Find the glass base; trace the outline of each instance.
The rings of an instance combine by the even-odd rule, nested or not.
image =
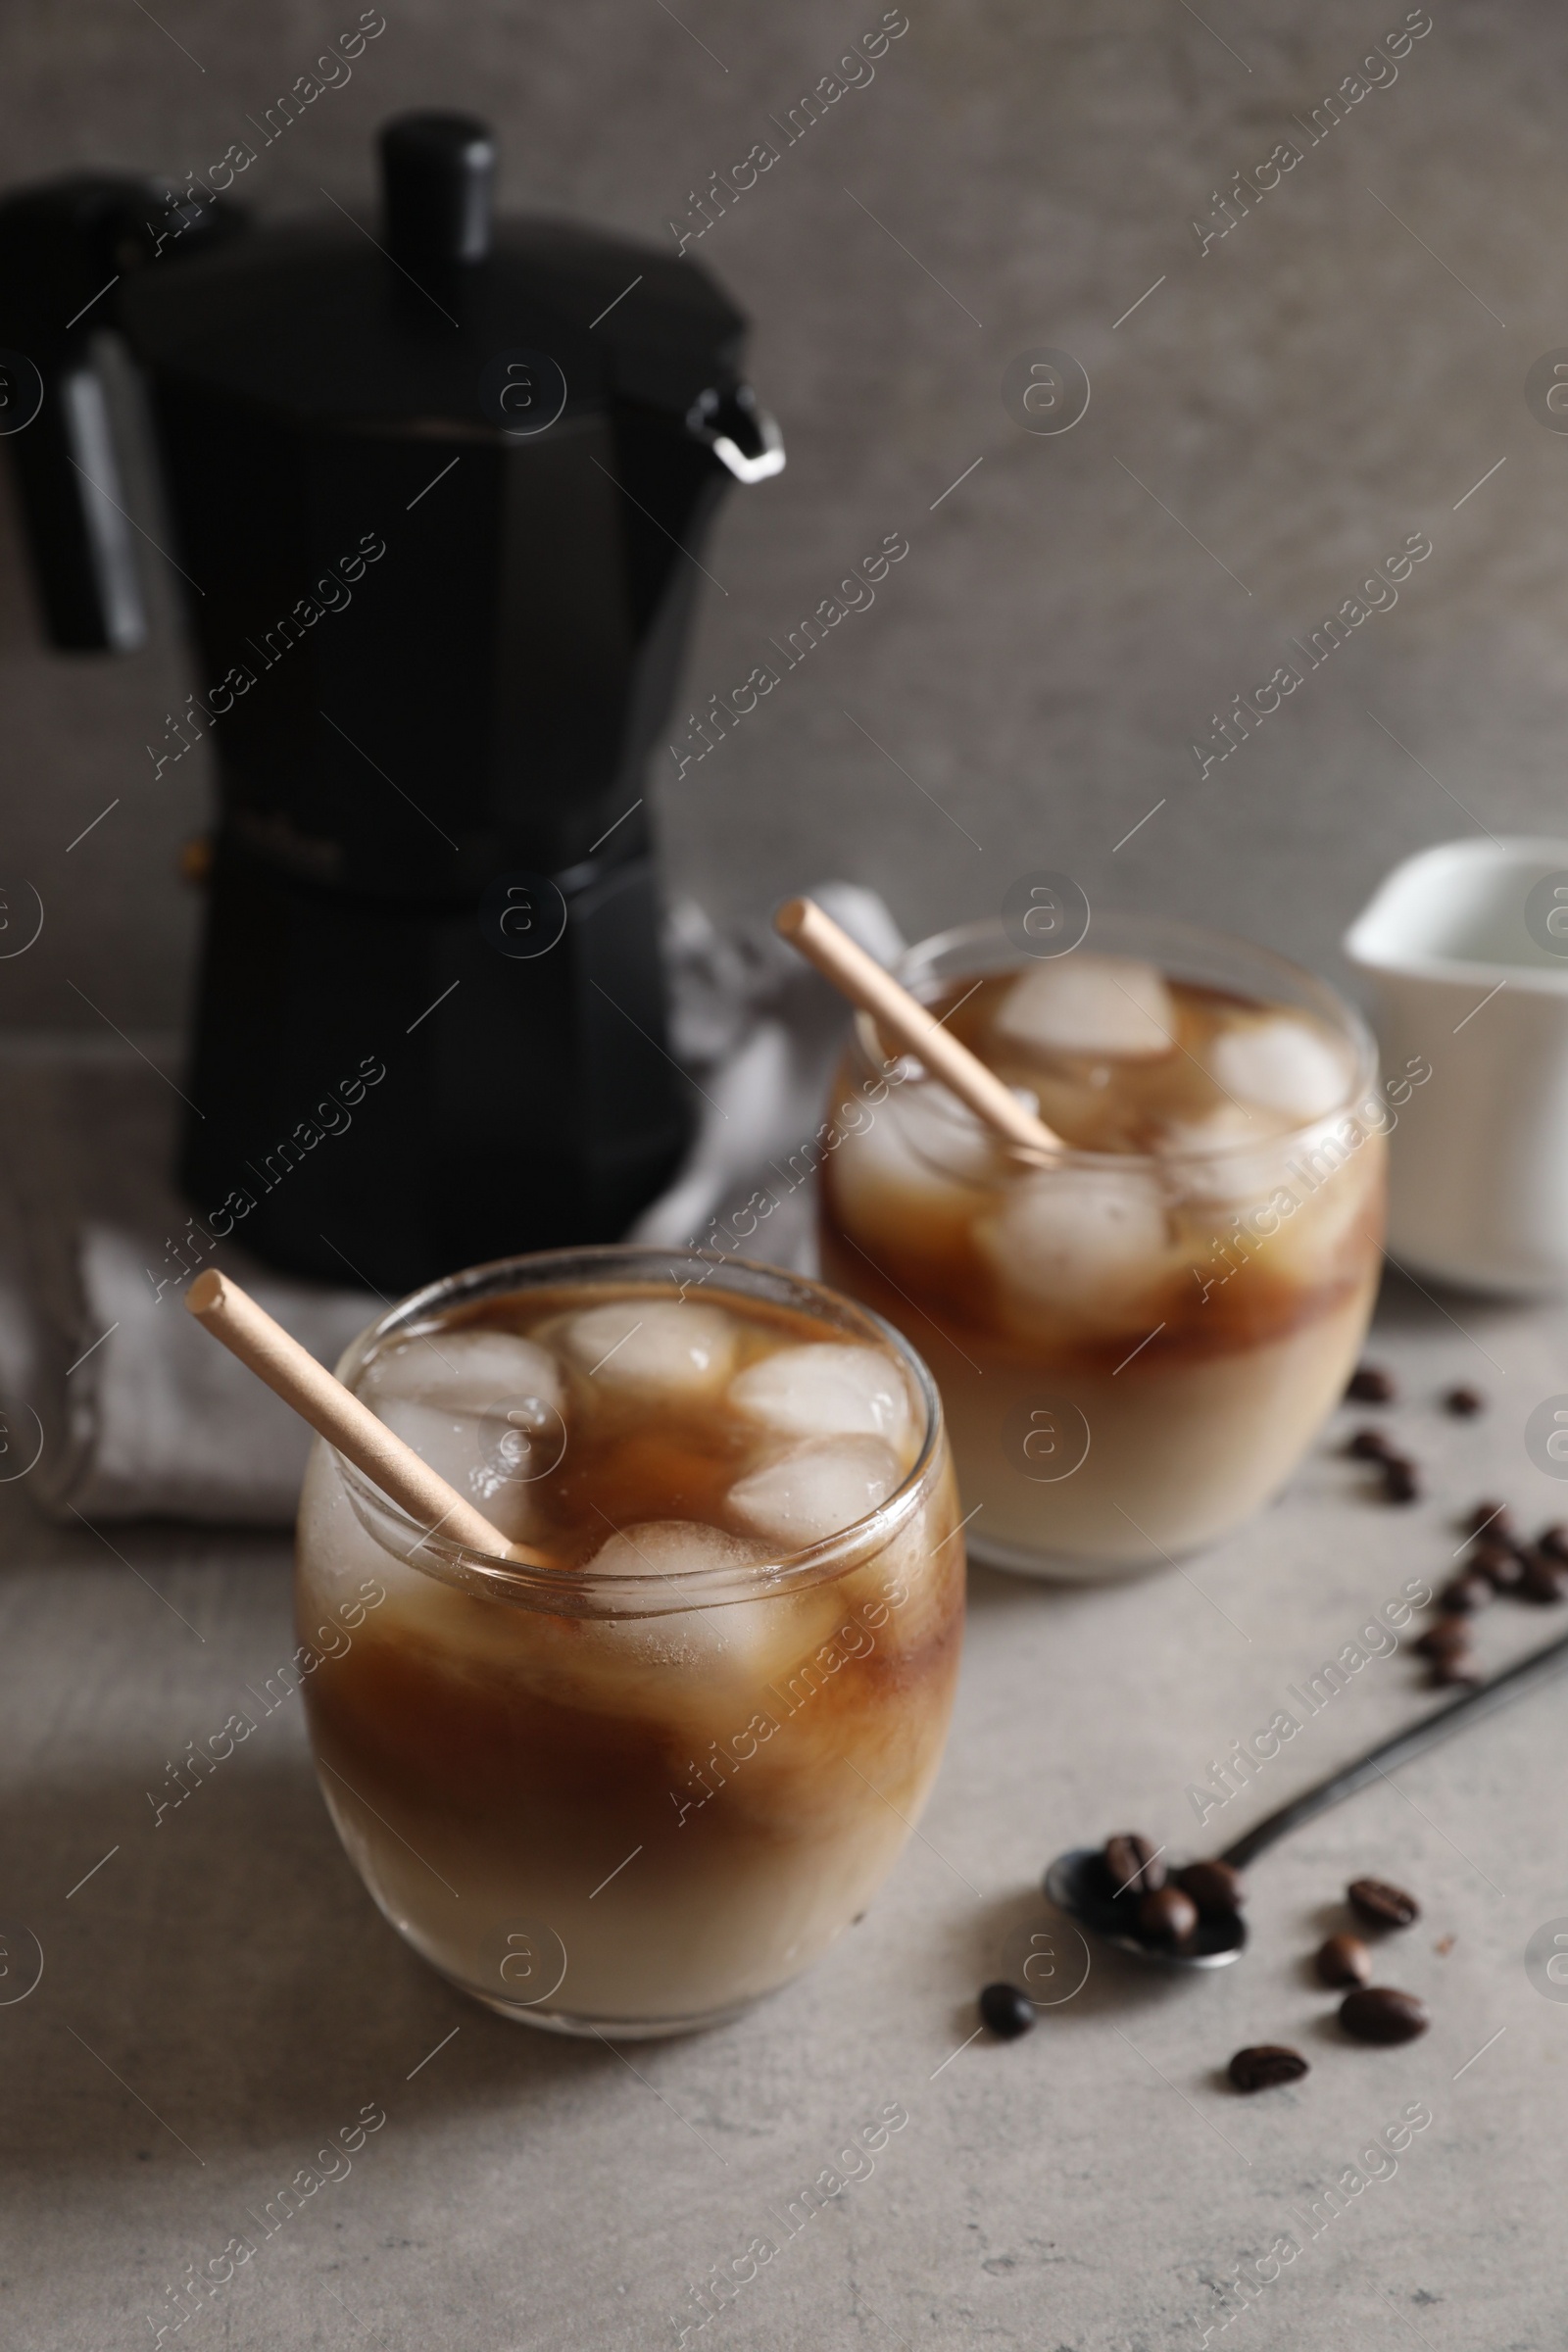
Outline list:
[[[979,1537],[971,1532],[965,1536],[968,1558],[1004,1572],[1050,1583],[1080,1585],[1129,1581],[1150,1575],[1165,1565],[1171,1564],[1169,1554],[1146,1561],[1116,1562],[1077,1555],[1057,1554]]]
[[[609,2017],[595,2018],[544,2004],[528,2006],[477,1991],[444,1970],[438,1972],[458,1989],[502,2017],[557,2034],[612,2041],[672,2037],[728,2024],[747,2014],[766,1994],[755,1996],[698,2014],[665,2019],[636,2020]]]

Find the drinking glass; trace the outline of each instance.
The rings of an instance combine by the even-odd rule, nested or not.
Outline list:
[[[1173,921],[1096,915],[1094,955],[1172,984],[1195,1036],[1247,1035],[1243,1066],[1266,1029],[1261,1084],[1289,1096],[1303,1059],[1320,1086],[1309,1117],[1238,1101],[1180,1044],[1137,1066],[1097,1053],[1043,1056],[1030,1081],[1042,1117],[1064,1136],[1106,1129],[1118,1102],[1176,1105],[1157,1149],[1069,1149],[1046,1158],[996,1141],[910,1058],[887,1054],[870,1019],[858,1017],[821,1132],[821,1251],[824,1276],[915,1338],[939,1378],[975,1556],[1015,1572],[1072,1580],[1115,1575],[1186,1554],[1232,1530],[1281,1488],[1344,1388],[1365,1335],[1380,1273],[1387,1131],[1397,1119],[1398,1085],[1375,1092],[1375,1049],[1361,1018],[1319,979],[1262,949]],[[1038,961],[996,920],[956,929],[911,949],[898,976],[983,1051],[1004,992]],[[1286,1053],[1283,1079],[1267,1057]]]
[[[883,1319],[816,1283],[710,1253],[612,1247],[520,1257],[456,1274],[394,1305],[350,1346],[337,1370],[506,1532],[549,1553],[552,1513],[604,1522],[589,1557],[534,1567],[476,1552],[417,1527],[319,1440],[306,1477],[297,1534],[299,1657],[320,1788],[342,1842],[384,1916],[449,1981],[504,2015],[562,2032],[666,2034],[730,2018],[808,1966],[865,1907],[903,1848],[938,1770],[954,1697],[962,1621],[963,1546],[939,1396],[921,1358]],[[693,1363],[712,1345],[713,1315],[809,1353],[822,1342],[885,1368],[876,1410],[899,1420],[901,1453],[876,1505],[815,1541],[767,1543],[729,1531],[712,1496],[769,1447],[721,1383],[675,1407],[662,1390],[611,1389],[605,1368],[557,1354],[535,1394],[494,1396],[473,1369],[474,1333],[536,1334],[604,1306],[691,1335]],[[853,1395],[838,1459],[886,1450]]]

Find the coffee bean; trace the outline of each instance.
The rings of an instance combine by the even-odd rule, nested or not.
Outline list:
[[[1428,1687],[1435,1688],[1477,1689],[1485,1678],[1473,1671],[1465,1655],[1462,1653],[1453,1657],[1437,1659],[1432,1664],[1427,1677]]]
[[[1138,1931],[1140,1940],[1161,1949],[1176,1949],[1190,1939],[1198,1924],[1199,1914],[1197,1904],[1177,1886],[1166,1886],[1156,1891],[1145,1894],[1139,1904]]]
[[[1417,1654],[1430,1659],[1446,1659],[1463,1654],[1469,1647],[1472,1630],[1464,1616],[1446,1616],[1439,1619],[1414,1641],[1412,1646]]]
[[[1364,1363],[1354,1371],[1344,1393],[1348,1400],[1369,1403],[1388,1403],[1396,1396],[1396,1385],[1391,1375],[1384,1369]]]
[[[1192,1863],[1173,1874],[1174,1884],[1193,1900],[1201,1918],[1228,1917],[1240,1909],[1246,1897],[1241,1874],[1232,1866],[1216,1859]]]
[[[1022,1990],[1004,1981],[987,1984],[979,1997],[978,2008],[983,2024],[998,2037],[1004,2039],[1016,2038],[1031,2029],[1037,2020],[1034,2004]]]
[[[1362,1878],[1348,1884],[1346,1897],[1356,1915],[1374,1927],[1392,1929],[1409,1927],[1420,1915],[1419,1905],[1411,1895],[1392,1884],[1371,1878]]]
[[[1550,1559],[1568,1562],[1568,1526],[1559,1523],[1544,1528],[1536,1539],[1536,1548]]]
[[[1487,1605],[1493,1599],[1493,1585],[1484,1575],[1467,1572],[1451,1580],[1439,1593],[1437,1605],[1443,1611],[1452,1614],[1470,1614]]]
[[[1489,1537],[1477,1540],[1469,1564],[1469,1571],[1484,1576],[1496,1592],[1505,1592],[1517,1589],[1523,1574],[1523,1563],[1517,1550],[1506,1544]]]
[[[1522,1564],[1519,1582],[1515,1590],[1518,1598],[1540,1605],[1550,1605],[1563,1599],[1568,1591],[1568,1572],[1555,1561],[1537,1552],[1527,1554]]]
[[[1114,1892],[1144,1894],[1155,1892],[1164,1886],[1167,1875],[1165,1865],[1152,1841],[1137,1834],[1128,1833],[1114,1836],[1107,1840],[1103,1852],[1104,1865],[1110,1876]]]
[[[1410,2040],[1426,2031],[1430,2021],[1426,2007],[1416,1996],[1391,1987],[1363,1987],[1348,1994],[1339,2011],[1340,2021],[1346,2032],[1355,2038],[1371,2043],[1394,2044]]]
[[[1483,1499],[1475,1504],[1462,1520],[1465,1532],[1478,1536],[1483,1534],[1500,1540],[1511,1537],[1514,1532],[1513,1516],[1507,1505],[1494,1499]]]
[[[1474,1417],[1485,1410],[1485,1399],[1479,1392],[1470,1387],[1457,1387],[1447,1392],[1443,1399],[1446,1410],[1456,1417]]]
[[[1330,1987],[1363,1985],[1370,1982],[1373,1964],[1370,1949],[1360,1938],[1343,1933],[1329,1936],[1315,1955],[1316,1972],[1322,1982]]]
[[[1256,2045],[1238,2050],[1229,2062],[1228,2077],[1238,2090],[1248,2092],[1298,2081],[1309,2071],[1308,2062],[1296,2050],[1284,2045]]]
[[[1419,1497],[1420,1488],[1417,1465],[1405,1457],[1390,1455],[1381,1463],[1385,1495],[1390,1502],[1400,1504],[1411,1502]]]
[[[1395,1450],[1390,1440],[1380,1431],[1369,1427],[1356,1430],[1345,1446],[1345,1452],[1352,1458],[1367,1460],[1382,1460]]]

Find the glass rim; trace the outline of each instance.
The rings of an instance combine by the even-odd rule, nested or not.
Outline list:
[[[1070,1146],[1050,1153],[995,1136],[989,1140],[1004,1174],[1078,1170],[1169,1173],[1296,1148],[1370,1103],[1378,1069],[1377,1040],[1359,1010],[1333,986],[1302,965],[1239,936],[1175,918],[1140,915],[1136,910],[1112,909],[1099,920],[1113,926],[1138,926],[1197,957],[1217,953],[1241,955],[1272,970],[1354,1051],[1355,1072],[1346,1092],[1331,1108],[1278,1131],[1156,1152],[1092,1151]],[[944,978],[1022,969],[1044,959],[1017,949],[1000,915],[952,926],[908,947],[893,968],[896,977],[923,1003],[931,997],[930,976],[948,957],[954,959]],[[854,1079],[882,1079],[910,1055],[883,1056],[872,1016],[858,1010],[851,1025]],[[946,1088],[933,1084],[928,1102],[956,1138],[967,1133],[966,1114]],[[915,1152],[944,1175],[961,1173],[948,1168],[910,1141]],[[984,952],[1004,943],[1011,952],[1007,956],[987,956]]]
[[[435,1327],[452,1306],[574,1281],[679,1292],[714,1287],[785,1305],[892,1353],[905,1374],[925,1419],[914,1460],[893,1493],[872,1511],[812,1544],[737,1565],[627,1575],[595,1575],[592,1566],[542,1568],[501,1558],[421,1527],[334,1447],[329,1448],[359,1522],[379,1547],[402,1564],[477,1595],[552,1615],[595,1618],[653,1617],[796,1592],[835,1579],[869,1560],[911,1519],[926,1497],[942,1455],[944,1417],[935,1379],[910,1342],[874,1310],[810,1277],[720,1251],[637,1244],[609,1244],[558,1249],[494,1259],[437,1279],[388,1306],[349,1343],[335,1365],[336,1376],[351,1388],[385,1346]],[[683,1271],[705,1268],[698,1282],[681,1283]]]

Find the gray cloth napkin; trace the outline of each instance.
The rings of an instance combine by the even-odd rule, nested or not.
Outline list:
[[[24,1477],[46,1511],[90,1522],[161,1517],[277,1527],[292,1521],[310,1437],[297,1418],[193,1322],[180,1303],[189,1280],[209,1262],[234,1277],[319,1360],[330,1364],[385,1302],[346,1280],[342,1289],[300,1282],[268,1270],[227,1240],[213,1249],[170,1180],[180,1102],[159,1067],[178,1068],[175,1041],[150,1058],[128,1044],[64,1038],[0,1039],[0,1482]],[[669,935],[672,1048],[699,1091],[701,1120],[686,1164],[627,1237],[672,1247],[693,1243],[810,1270],[813,1188],[789,1156],[813,1130],[846,1021],[841,1002],[762,922],[726,934],[688,902],[672,910]],[[824,883],[813,894],[874,956],[892,961],[904,944],[880,899],[850,884]],[[760,1189],[776,1205],[740,1240],[744,1206]]]
[[[315,1286],[270,1273],[229,1242],[211,1248],[170,1181],[180,1102],[152,1061],[128,1048],[64,1039],[5,1042],[0,1060],[0,1386],[5,1423],[0,1477],[26,1477],[37,1501],[54,1515],[97,1521],[156,1516],[275,1526],[292,1520],[310,1438],[300,1420],[182,1311],[182,1291],[207,1262],[218,1262],[319,1359],[330,1363],[381,1306],[367,1291]],[[177,1051],[158,1057],[177,1069]]]

